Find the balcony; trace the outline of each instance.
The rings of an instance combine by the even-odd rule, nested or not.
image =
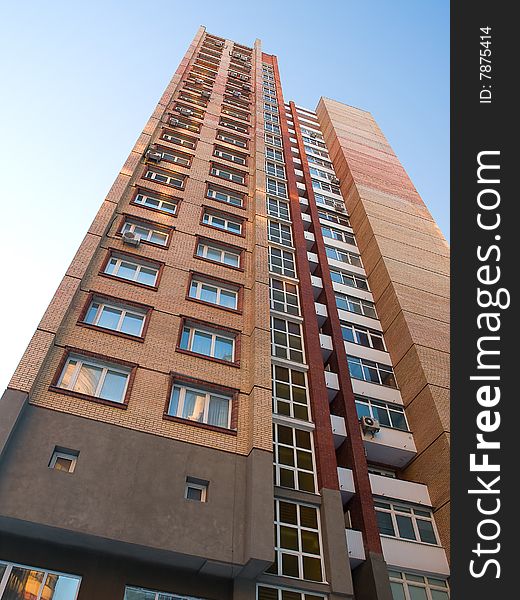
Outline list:
[[[340,491],[342,499],[344,505],[352,498],[355,493],[355,487],[353,478],[353,474],[352,470],[347,468],[341,467],[337,467],[339,486]]]
[[[317,299],[320,295],[323,289],[323,283],[321,278],[317,276],[313,275],[311,275],[311,284],[313,289],[314,299],[317,300]]]
[[[304,233],[304,237],[306,241],[306,246],[308,251],[310,251],[314,245],[315,243],[315,238],[314,233],[313,233],[309,231],[305,231]]]
[[[328,317],[327,305],[321,303],[315,302],[315,309],[317,320],[320,328],[321,327],[322,327]]]
[[[319,333],[319,336],[322,355],[324,362],[326,362],[330,356],[333,350],[333,346],[332,337],[328,335]]]
[[[430,574],[446,576],[449,575],[449,568],[446,557],[445,551],[442,547],[403,540],[385,536],[381,536],[384,559],[390,569],[394,568],[400,570],[415,570],[429,573]]]
[[[352,378],[352,386],[354,394],[380,400],[397,403],[402,405],[402,398],[399,390],[387,386]]]
[[[391,466],[398,468],[404,468],[413,458],[417,452],[414,442],[412,433],[391,428],[381,427],[380,431],[374,434],[370,433],[362,433],[364,440],[364,444],[368,461]]]
[[[347,436],[345,421],[343,417],[336,415],[330,415],[332,431],[334,440],[334,445],[336,449],[346,440]]]
[[[389,354],[385,351],[378,350],[358,344],[346,341],[344,343],[346,353],[351,356],[368,359],[369,360],[385,364],[391,364],[392,362]]]
[[[311,274],[314,273],[319,264],[319,262],[318,255],[312,252],[307,251],[307,256],[309,264],[309,267]]]
[[[369,475],[372,492],[375,495],[385,498],[390,498],[421,505],[431,506],[431,502],[427,486],[417,483],[399,479],[372,474]]]
[[[303,224],[305,230],[308,230],[312,223],[312,219],[310,215],[306,213],[302,213],[301,216]]]
[[[327,389],[328,397],[330,403],[336,396],[340,388],[339,383],[338,375],[336,373],[329,371],[325,371],[325,381]]]
[[[308,199],[300,195],[299,197],[299,201],[302,208],[302,210],[306,211],[308,209],[309,205]]]
[[[345,531],[347,547],[349,557],[350,565],[352,569],[360,565],[366,559],[363,540],[362,532],[357,530],[347,528]]]

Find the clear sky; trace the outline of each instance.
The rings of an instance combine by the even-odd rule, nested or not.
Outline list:
[[[0,394],[5,386],[97,210],[200,24],[205,25],[209,32],[249,45],[260,37],[265,52],[278,55],[285,99],[313,110],[321,94],[372,112],[447,238],[449,226],[449,0],[344,0],[311,2],[303,0],[220,1],[50,0],[0,0],[0,148],[2,217],[0,227],[3,290],[0,309]]]

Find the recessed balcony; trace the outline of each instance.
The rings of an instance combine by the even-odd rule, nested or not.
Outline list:
[[[313,233],[309,231],[305,231],[304,233],[304,237],[306,241],[306,246],[308,251],[310,251],[314,245],[315,243],[315,238],[314,233]]]
[[[392,466],[398,468],[403,468],[413,459],[417,452],[412,433],[391,428],[386,427],[382,427],[377,433],[362,433],[367,458],[369,462]]]
[[[324,362],[326,362],[330,356],[333,350],[333,344],[332,337],[328,335],[324,334],[319,334],[320,344],[322,355]]]
[[[315,310],[318,323],[320,327],[322,327],[328,317],[327,305],[321,303],[315,302]]]
[[[317,299],[320,295],[323,289],[323,283],[321,278],[317,276],[313,275],[311,275],[311,284],[313,289],[314,299],[317,300]]]
[[[331,402],[336,396],[340,389],[338,376],[336,373],[329,371],[325,371],[325,380],[328,396],[329,402]]]
[[[380,497],[400,500],[420,505],[431,506],[431,501],[427,486],[419,483],[373,474],[369,475],[372,493]]]
[[[305,230],[308,230],[312,223],[312,219],[310,215],[306,213],[302,213],[301,216],[303,224]]]
[[[402,398],[399,390],[391,387],[361,380],[352,378],[352,386],[354,394],[380,400],[397,403],[402,405]]]
[[[334,441],[334,445],[336,449],[346,440],[347,436],[345,421],[343,417],[336,415],[330,414],[331,424]]]
[[[449,568],[444,549],[438,546],[434,546],[427,544],[407,541],[386,536],[381,536],[384,559],[390,569],[394,568],[400,570],[426,572],[433,575],[440,575],[445,576],[449,575]]]
[[[314,273],[319,264],[318,254],[311,252],[308,251],[307,254],[308,261],[309,263],[309,267],[311,274]]]
[[[347,547],[350,565],[352,569],[360,565],[366,558],[364,547],[362,532],[357,530],[347,528],[345,531]]]
[[[347,468],[341,467],[337,467],[339,486],[343,504],[345,504],[352,498],[355,493],[355,487],[352,470]]]

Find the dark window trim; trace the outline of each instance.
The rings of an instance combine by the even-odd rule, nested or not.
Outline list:
[[[107,248],[107,253],[102,262],[98,275],[116,281],[134,285],[141,288],[153,291],[157,291],[159,287],[165,265],[165,263],[160,261],[152,260],[143,257],[139,255],[115,248]],[[116,255],[122,255],[131,259],[135,259],[137,263],[146,264],[158,268],[157,280],[154,286],[143,284],[139,282],[126,279],[110,274],[104,272],[105,269],[110,259]]]

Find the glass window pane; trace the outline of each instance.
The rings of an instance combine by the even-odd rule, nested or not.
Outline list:
[[[392,521],[391,514],[389,513],[376,510],[376,516],[379,529],[380,533],[386,535],[395,536],[394,526]]]
[[[186,390],[183,409],[182,413],[182,417],[188,419],[202,422],[204,417],[205,395],[192,390]]]
[[[405,418],[404,413],[394,411],[390,411],[391,420],[392,422],[392,426],[401,430],[407,430],[407,426]]]
[[[153,269],[142,267],[139,273],[137,281],[146,285],[155,285],[157,271]]]
[[[121,331],[126,334],[139,336],[141,335],[142,327],[144,320],[144,316],[130,313],[126,313],[121,326]]]
[[[217,288],[208,284],[200,284],[200,299],[206,302],[217,304]]]
[[[419,587],[412,585],[408,585],[408,589],[410,597],[410,600],[428,600],[427,595],[426,589],[423,587]]]
[[[385,408],[378,408],[377,406],[373,406],[372,409],[374,418],[375,418],[379,421],[381,425],[387,426],[391,426],[390,420],[388,412]]]
[[[447,592],[446,591],[436,590],[430,590],[431,594],[432,600],[449,600],[449,596]]]
[[[66,366],[62,375],[61,380],[60,387],[70,389],[72,376],[76,368],[77,364],[77,360],[69,360]]]
[[[99,309],[99,304],[94,302],[90,304],[90,306],[84,319],[84,323],[92,324],[97,313],[98,307]]]
[[[191,348],[192,351],[201,354],[208,356],[210,355],[212,338],[211,334],[199,331],[194,331],[192,339]]]
[[[41,596],[41,600],[75,600],[80,581],[76,578],[63,575],[53,574],[48,574]]]
[[[221,290],[220,299],[220,305],[226,307],[235,309],[237,306],[237,293],[233,291]]]
[[[216,337],[215,344],[215,351],[214,356],[216,358],[228,361],[232,361],[233,359],[234,341],[227,338],[220,337]]]
[[[305,556],[303,558],[303,574],[304,578],[309,580],[316,581],[322,581],[321,560],[317,558],[313,558]]]
[[[74,391],[90,395],[94,395],[103,370],[101,368],[83,364],[80,369],[79,375],[74,386]]]
[[[396,519],[399,532],[399,537],[411,540],[415,540],[416,538],[415,532],[413,527],[412,520],[410,517],[400,515],[396,515]]]
[[[137,271],[137,266],[128,262],[122,261],[117,272],[117,276],[122,278],[129,279],[134,279]]]
[[[284,548],[299,551],[298,534],[298,530],[295,528],[280,526],[280,547]]]
[[[220,262],[221,258],[221,252],[218,250],[214,248],[208,247],[207,249],[207,253],[206,255],[208,259]]]
[[[169,407],[168,414],[175,416],[177,416],[178,412],[178,407],[180,391],[180,387],[174,386],[172,393]]]
[[[305,552],[318,555],[320,554],[320,547],[318,533],[304,530],[302,532],[301,530],[302,550]]]
[[[371,415],[369,406],[363,403],[357,402],[356,403],[356,408],[358,417],[361,418],[364,416],[370,417]]]
[[[417,525],[419,532],[420,537],[423,542],[432,544],[436,544],[437,542],[434,531],[432,522],[421,519],[417,519]]]
[[[22,567],[14,566],[11,572],[4,592],[2,596],[2,600],[36,600],[44,577],[44,572],[35,570],[27,569]]]
[[[122,310],[111,307],[105,306],[102,309],[102,310],[98,320],[97,325],[109,329],[116,330],[118,325]]]
[[[293,577],[299,577],[298,556],[282,553],[282,574]]]
[[[109,370],[106,375],[101,391],[100,396],[101,398],[118,402],[123,402],[123,396],[125,389],[127,379],[127,375],[125,374]]]
[[[393,600],[406,600],[404,591],[403,584],[396,582],[390,582]]]

